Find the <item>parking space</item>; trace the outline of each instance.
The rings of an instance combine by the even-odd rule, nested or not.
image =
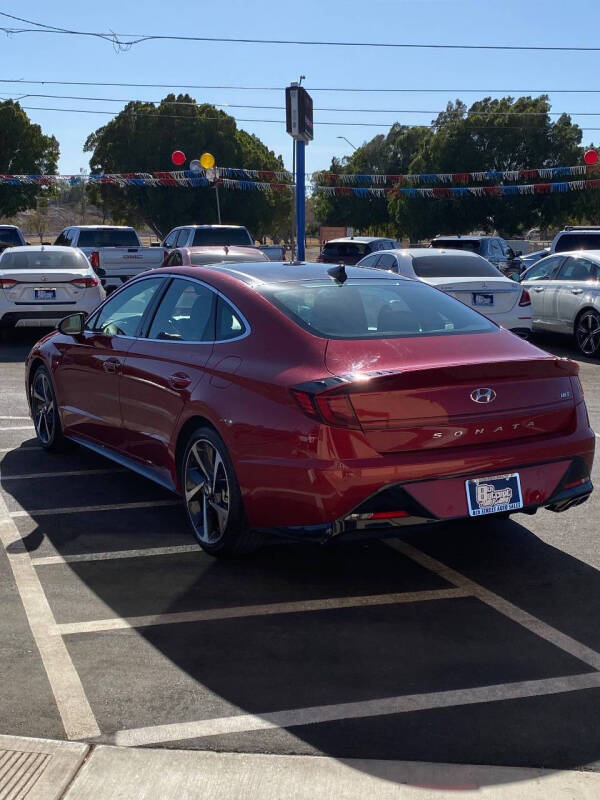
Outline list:
[[[54,457],[36,447],[23,392],[23,360],[30,342],[24,334],[2,345],[0,399],[0,602],[0,659],[6,683],[0,714],[1,732],[113,743],[280,753],[321,753],[332,756],[548,767],[600,767],[598,716],[600,709],[600,551],[598,544],[599,495],[569,512],[445,525],[392,540],[318,546],[271,545],[240,561],[215,561],[198,550],[185,527],[182,507],[174,495],[78,447]],[[597,362],[580,363],[592,425],[600,431],[600,370]],[[545,337],[538,343],[559,354],[575,355],[565,340]]]

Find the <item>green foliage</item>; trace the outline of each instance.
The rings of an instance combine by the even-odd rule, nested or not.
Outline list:
[[[449,104],[429,128],[394,125],[386,137],[378,136],[361,147],[348,160],[332,162],[332,171],[352,173],[438,173],[506,170],[582,164],[581,130],[565,113],[552,122],[548,96],[492,99],[486,98],[476,102],[469,108],[459,100]],[[384,200],[371,200],[349,197],[318,197],[318,207],[321,218],[329,224],[349,224],[362,229],[373,227],[417,240],[441,233],[459,233],[479,229],[511,234],[536,226],[551,227],[574,221],[597,221],[600,204],[600,192],[543,195],[519,195],[501,198],[492,197],[451,199],[410,198],[399,194]]]
[[[208,104],[198,104],[188,95],[169,94],[157,107],[149,103],[131,102],[111,122],[89,135],[84,150],[91,152],[90,166],[93,172],[101,170],[107,173],[168,171],[174,169],[170,156],[175,149],[184,150],[189,160],[199,157],[204,151],[215,155],[217,165],[270,170],[283,170],[283,160],[267,148],[259,138],[237,128],[234,118]],[[157,188],[101,186],[89,186],[92,201],[108,210],[115,220],[144,221],[160,236],[176,225],[197,223],[208,224],[217,222],[215,191],[211,188],[156,187]],[[246,225],[254,236],[258,237],[280,228],[288,230],[291,210],[291,195],[222,189],[220,193],[222,222]]]
[[[10,101],[0,102],[0,174],[56,174],[59,152],[59,144],[55,137],[45,135],[39,125],[31,123],[28,117],[18,102]],[[40,187],[33,185],[5,185],[0,187],[0,216],[9,217],[20,211],[36,206],[36,198],[40,192]]]

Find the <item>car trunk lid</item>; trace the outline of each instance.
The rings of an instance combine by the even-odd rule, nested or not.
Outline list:
[[[452,296],[469,306],[485,314],[490,314],[507,312],[514,308],[522,293],[522,288],[514,282],[504,278],[489,278],[431,277],[422,280]]]

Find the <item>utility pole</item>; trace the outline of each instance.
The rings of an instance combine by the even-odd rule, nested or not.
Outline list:
[[[294,140],[295,150],[294,166],[295,188],[295,210],[297,249],[297,259],[303,261],[305,257],[305,145],[313,139],[313,113],[312,98],[301,85],[304,76],[300,76],[300,81],[292,83],[286,90],[286,130]]]

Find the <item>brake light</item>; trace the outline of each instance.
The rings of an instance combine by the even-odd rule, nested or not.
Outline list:
[[[523,289],[521,295],[518,306],[522,307],[529,306],[531,305],[531,298],[529,293],[527,289]]]
[[[164,250],[163,257],[162,265],[165,266],[169,255],[169,251],[168,250]]]
[[[312,395],[307,392],[299,390],[292,390],[292,394],[300,408],[306,415],[320,422],[337,427],[342,427],[361,430],[360,425],[348,394],[330,394]]]
[[[71,285],[75,286],[78,288],[91,288],[97,286],[99,282],[96,278],[89,276],[84,276],[86,277],[77,278],[70,281]]]
[[[90,261],[91,265],[94,270],[98,269],[100,265],[100,255],[98,251],[93,251],[90,255]]]
[[[3,289],[9,289],[13,288],[17,285],[17,281],[13,279],[4,278],[0,278],[0,287]]]

